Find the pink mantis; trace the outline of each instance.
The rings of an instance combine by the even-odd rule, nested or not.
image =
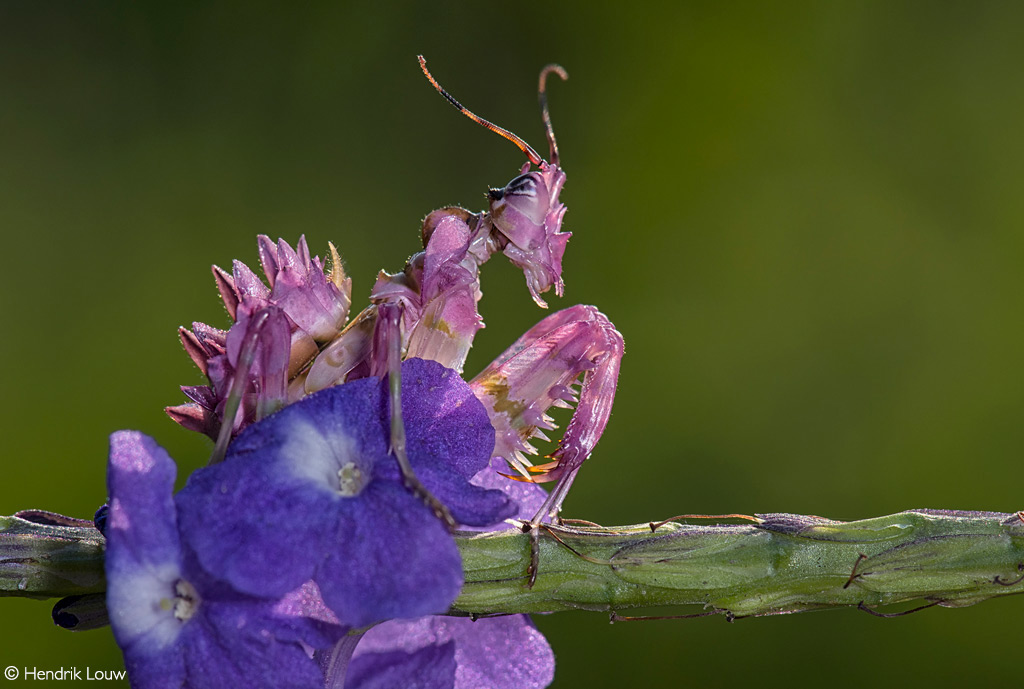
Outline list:
[[[502,188],[488,191],[488,209],[477,214],[455,206],[435,210],[424,219],[422,233],[424,250],[410,257],[402,271],[392,274],[381,272],[370,294],[370,305],[349,321],[351,283],[332,244],[327,274],[319,258],[311,257],[303,237],[294,250],[281,239],[276,245],[266,236],[259,237],[260,259],[269,286],[237,260],[231,273],[213,267],[219,290],[234,324],[227,332],[198,323],[178,331],[188,353],[210,380],[210,385],[181,388],[192,401],[166,410],[182,426],[205,433],[217,441],[211,462],[222,460],[229,441],[241,428],[310,393],[363,377],[388,375],[391,400],[391,446],[408,485],[452,525],[448,511],[421,486],[406,459],[401,415],[399,370],[402,359],[415,357],[434,360],[461,373],[474,336],[483,325],[479,312],[481,265],[498,251],[523,270],[530,293],[537,305],[547,308],[540,295],[554,287],[556,295],[563,295],[562,258],[570,233],[560,231],[566,207],[558,200],[565,181],[546,101],[546,78],[551,73],[568,78],[561,66],[550,65],[541,70],[538,93],[552,161],[544,161],[523,139],[469,112],[434,80],[420,56],[421,68],[434,87],[464,115],[513,143],[528,157],[519,174]],[[522,482],[557,482],[531,523],[537,524],[557,518],[572,482],[606,428],[614,398],[624,341],[609,320],[594,307],[578,305],[547,315],[469,382],[488,411],[496,433],[494,455],[507,461]],[[556,427],[547,412],[553,407],[575,407],[562,440],[547,462],[535,466],[526,456],[537,452],[529,442]]]

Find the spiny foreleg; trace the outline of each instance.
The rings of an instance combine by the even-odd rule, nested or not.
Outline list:
[[[594,307],[578,305],[550,315],[527,332],[471,382],[471,387],[489,410],[496,433],[495,455],[505,458],[521,475],[520,480],[535,482],[558,481],[533,521],[540,522],[555,518],[580,467],[594,449],[607,424],[614,399],[619,369],[624,349],[623,339],[608,319]],[[535,467],[525,456],[537,452],[528,442],[534,437],[548,439],[544,432],[556,427],[547,411],[554,406],[571,407],[575,404],[575,410],[557,450],[550,457],[550,462]],[[578,398],[572,388],[582,376]]]

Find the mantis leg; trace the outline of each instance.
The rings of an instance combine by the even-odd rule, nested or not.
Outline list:
[[[471,382],[471,387],[488,409],[496,432],[495,455],[503,457],[521,476],[517,479],[536,483],[558,481],[533,521],[538,522],[555,519],[580,467],[594,449],[607,423],[614,399],[619,369],[624,347],[622,338],[608,319],[594,307],[579,305],[551,314],[527,332]],[[547,439],[544,431],[556,428],[547,411],[556,406],[572,408],[575,403],[575,410],[559,446],[551,455],[548,463],[534,466],[525,455],[537,452],[528,442],[534,437]],[[571,388],[578,383],[580,387],[578,395]]]
[[[386,344],[387,364],[391,417],[390,422],[390,449],[400,468],[406,487],[418,497],[451,529],[455,529],[456,523],[446,506],[430,493],[417,477],[406,454],[406,437],[404,424],[402,419],[401,370],[402,339],[401,332],[402,306],[398,303],[386,303],[378,305],[378,336],[383,338]]]
[[[232,350],[238,349],[234,359],[234,370],[224,404],[221,424],[209,463],[214,464],[223,460],[234,432],[239,413],[252,413],[256,421],[268,415],[285,404],[289,347],[289,335],[287,321],[283,311],[273,306],[267,306],[256,310],[252,315],[246,317],[246,324],[238,341],[233,342],[229,336],[227,347],[230,361]],[[243,409],[246,396],[251,394],[255,399],[255,408]]]

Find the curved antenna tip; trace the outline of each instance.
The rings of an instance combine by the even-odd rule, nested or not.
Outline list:
[[[540,72],[538,90],[538,96],[547,139],[549,144],[551,162],[556,166],[560,165],[559,152],[552,125],[547,102],[546,85],[547,77],[549,73],[556,73],[563,81],[568,79],[568,72],[558,64],[552,63],[545,66]]]
[[[541,72],[540,78],[542,86],[545,83],[547,74],[554,72],[564,81],[568,80],[569,76],[566,70],[560,65],[556,63],[550,63],[543,68]]]

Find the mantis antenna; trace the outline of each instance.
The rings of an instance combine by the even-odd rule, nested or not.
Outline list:
[[[564,81],[568,79],[568,75],[565,69],[556,64],[549,64],[542,69],[539,79],[538,96],[539,101],[542,112],[542,117],[550,149],[551,163],[557,167],[559,164],[559,152],[552,125],[547,102],[546,87],[546,83],[547,75],[552,72],[556,74]]]
[[[427,69],[425,58],[419,54],[418,59],[423,72],[430,82],[442,96],[465,116],[484,127],[510,141],[522,151],[534,165],[540,165],[543,161],[533,148],[522,139],[513,133],[490,122],[478,116],[466,108],[447,92],[444,88],[440,86]],[[541,80],[542,85],[546,74],[542,71]],[[550,128],[549,118],[546,119],[549,132]],[[553,147],[553,133],[549,137]],[[546,104],[543,110],[546,114]]]

